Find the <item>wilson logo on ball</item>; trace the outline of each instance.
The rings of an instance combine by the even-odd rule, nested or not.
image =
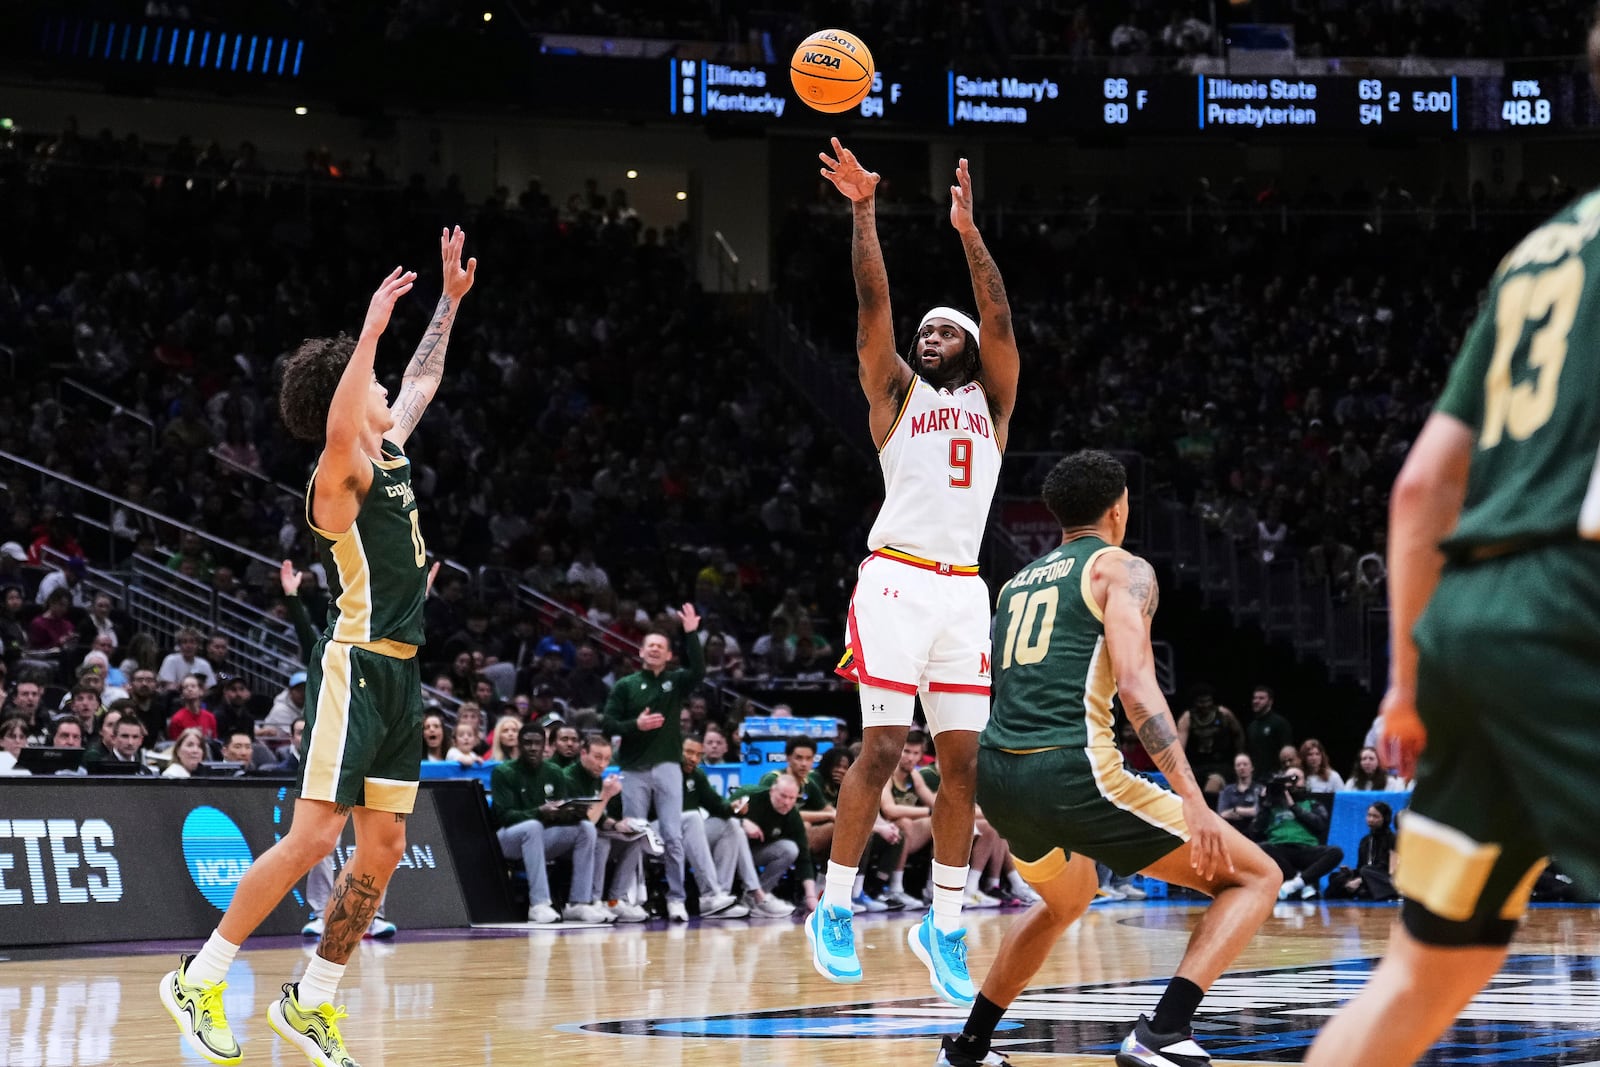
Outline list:
[[[826,113],[844,112],[858,105],[872,91],[875,69],[870,52],[860,39],[845,31],[830,29],[812,34],[799,44],[791,58],[791,81],[797,96],[810,108]]]

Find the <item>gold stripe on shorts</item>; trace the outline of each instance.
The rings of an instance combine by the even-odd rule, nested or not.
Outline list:
[[[317,697],[316,715],[305,760],[306,768],[301,796],[305,799],[335,802],[349,727],[351,692],[350,662],[352,645],[331,641],[325,644],[322,659],[322,678]]]
[[[1038,861],[1026,862],[1013,854],[1012,861],[1019,874],[1031,885],[1039,886],[1051,881],[1065,871],[1069,863],[1069,858],[1062,848],[1057,846]]]
[[[364,781],[364,798],[362,806],[371,809],[409,815],[413,811],[419,785],[414,781],[404,781],[385,778],[366,777]]]
[[[1502,851],[1500,845],[1479,843],[1460,831],[1410,810],[1401,821],[1397,844],[1398,862],[1395,884],[1402,896],[1420,903],[1430,912],[1449,921],[1464,922],[1472,917]]]

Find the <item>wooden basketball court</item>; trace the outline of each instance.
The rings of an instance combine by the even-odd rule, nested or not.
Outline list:
[[[956,1027],[966,1014],[935,999],[903,936],[914,917],[890,915],[857,920],[867,981],[856,987],[832,986],[812,972],[799,920],[700,922],[670,927],[402,932],[393,943],[364,942],[342,987],[347,1042],[364,1067],[476,1067],[493,1064],[618,1063],[645,1065],[931,1065],[939,1032]],[[199,1064],[156,999],[156,984],[184,945],[132,944],[0,951],[0,1067]],[[1383,947],[1393,907],[1281,904],[1230,975],[1215,987],[1197,1017],[1197,1036],[1222,1063],[1295,1063],[1323,1018],[1354,990]],[[998,1040],[1014,1064],[1104,1065],[1137,1012],[1151,1010],[1180,954],[1199,907],[1191,903],[1126,903],[1096,908],[1064,940]],[[1590,961],[1600,949],[1600,919],[1592,907],[1535,908],[1502,975],[1427,1063],[1499,1063],[1559,1067],[1600,1063],[1600,981]],[[282,982],[299,976],[312,946],[277,937],[248,947],[231,972],[225,1003],[249,1065],[305,1063],[265,1025],[264,1009]],[[974,977],[981,978],[1015,912],[969,912]]]

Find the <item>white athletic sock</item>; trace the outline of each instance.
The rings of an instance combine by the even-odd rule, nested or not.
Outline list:
[[[897,870],[892,873],[889,884],[889,889],[894,892],[899,893],[904,893],[904,870]]]
[[[864,896],[865,892],[866,876],[863,874],[857,874],[852,885],[852,898]]]
[[[829,860],[825,883],[823,903],[828,906],[850,910],[852,892],[857,872],[857,867],[847,867],[834,861]]]
[[[948,934],[960,928],[960,919],[964,890],[970,871],[970,867],[956,867],[933,861],[931,875],[934,886],[932,909],[935,927],[939,932]]]
[[[311,959],[304,974],[298,982],[297,998],[302,1008],[313,1009],[325,1003],[332,1004],[339,983],[346,969],[346,965],[334,963],[315,954]]]
[[[1025,879],[1024,880],[1018,871],[1012,870],[1007,876],[1007,881],[1013,892],[1019,895],[1023,895],[1024,891],[1029,888]]]
[[[966,892],[969,894],[977,892],[981,892],[981,886],[983,870],[969,870],[968,876],[966,882]]]
[[[218,931],[214,930],[205,944],[188,965],[185,974],[188,981],[200,981],[219,982],[224,979],[240,947],[226,940]]]

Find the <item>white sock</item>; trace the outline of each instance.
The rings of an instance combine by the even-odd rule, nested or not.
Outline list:
[[[857,867],[847,867],[834,861],[829,860],[825,883],[823,903],[828,906],[850,910],[852,892],[857,872]]]
[[[1026,882],[1016,870],[1012,870],[1007,876],[1007,881],[1013,892],[1018,895],[1024,895],[1024,891],[1029,888]]]
[[[334,963],[315,954],[311,959],[304,974],[298,982],[297,998],[302,1008],[313,1009],[323,1004],[332,1004],[339,983],[346,969],[346,965]]]
[[[981,892],[981,886],[983,870],[970,870],[966,882],[966,892],[969,894]]]
[[[970,868],[950,866],[934,861],[932,865],[931,878],[934,884],[932,909],[935,927],[939,932],[947,934],[959,929],[963,895],[963,889],[969,876]]]
[[[858,873],[854,880],[852,888],[852,898],[864,896],[865,892],[866,876]]]
[[[226,940],[219,932],[214,930],[205,944],[190,962],[184,973],[188,981],[219,982],[224,979],[240,947]]]
[[[899,893],[904,893],[904,888],[903,884],[904,874],[904,870],[897,870],[892,873],[890,880],[889,887],[891,891]]]

